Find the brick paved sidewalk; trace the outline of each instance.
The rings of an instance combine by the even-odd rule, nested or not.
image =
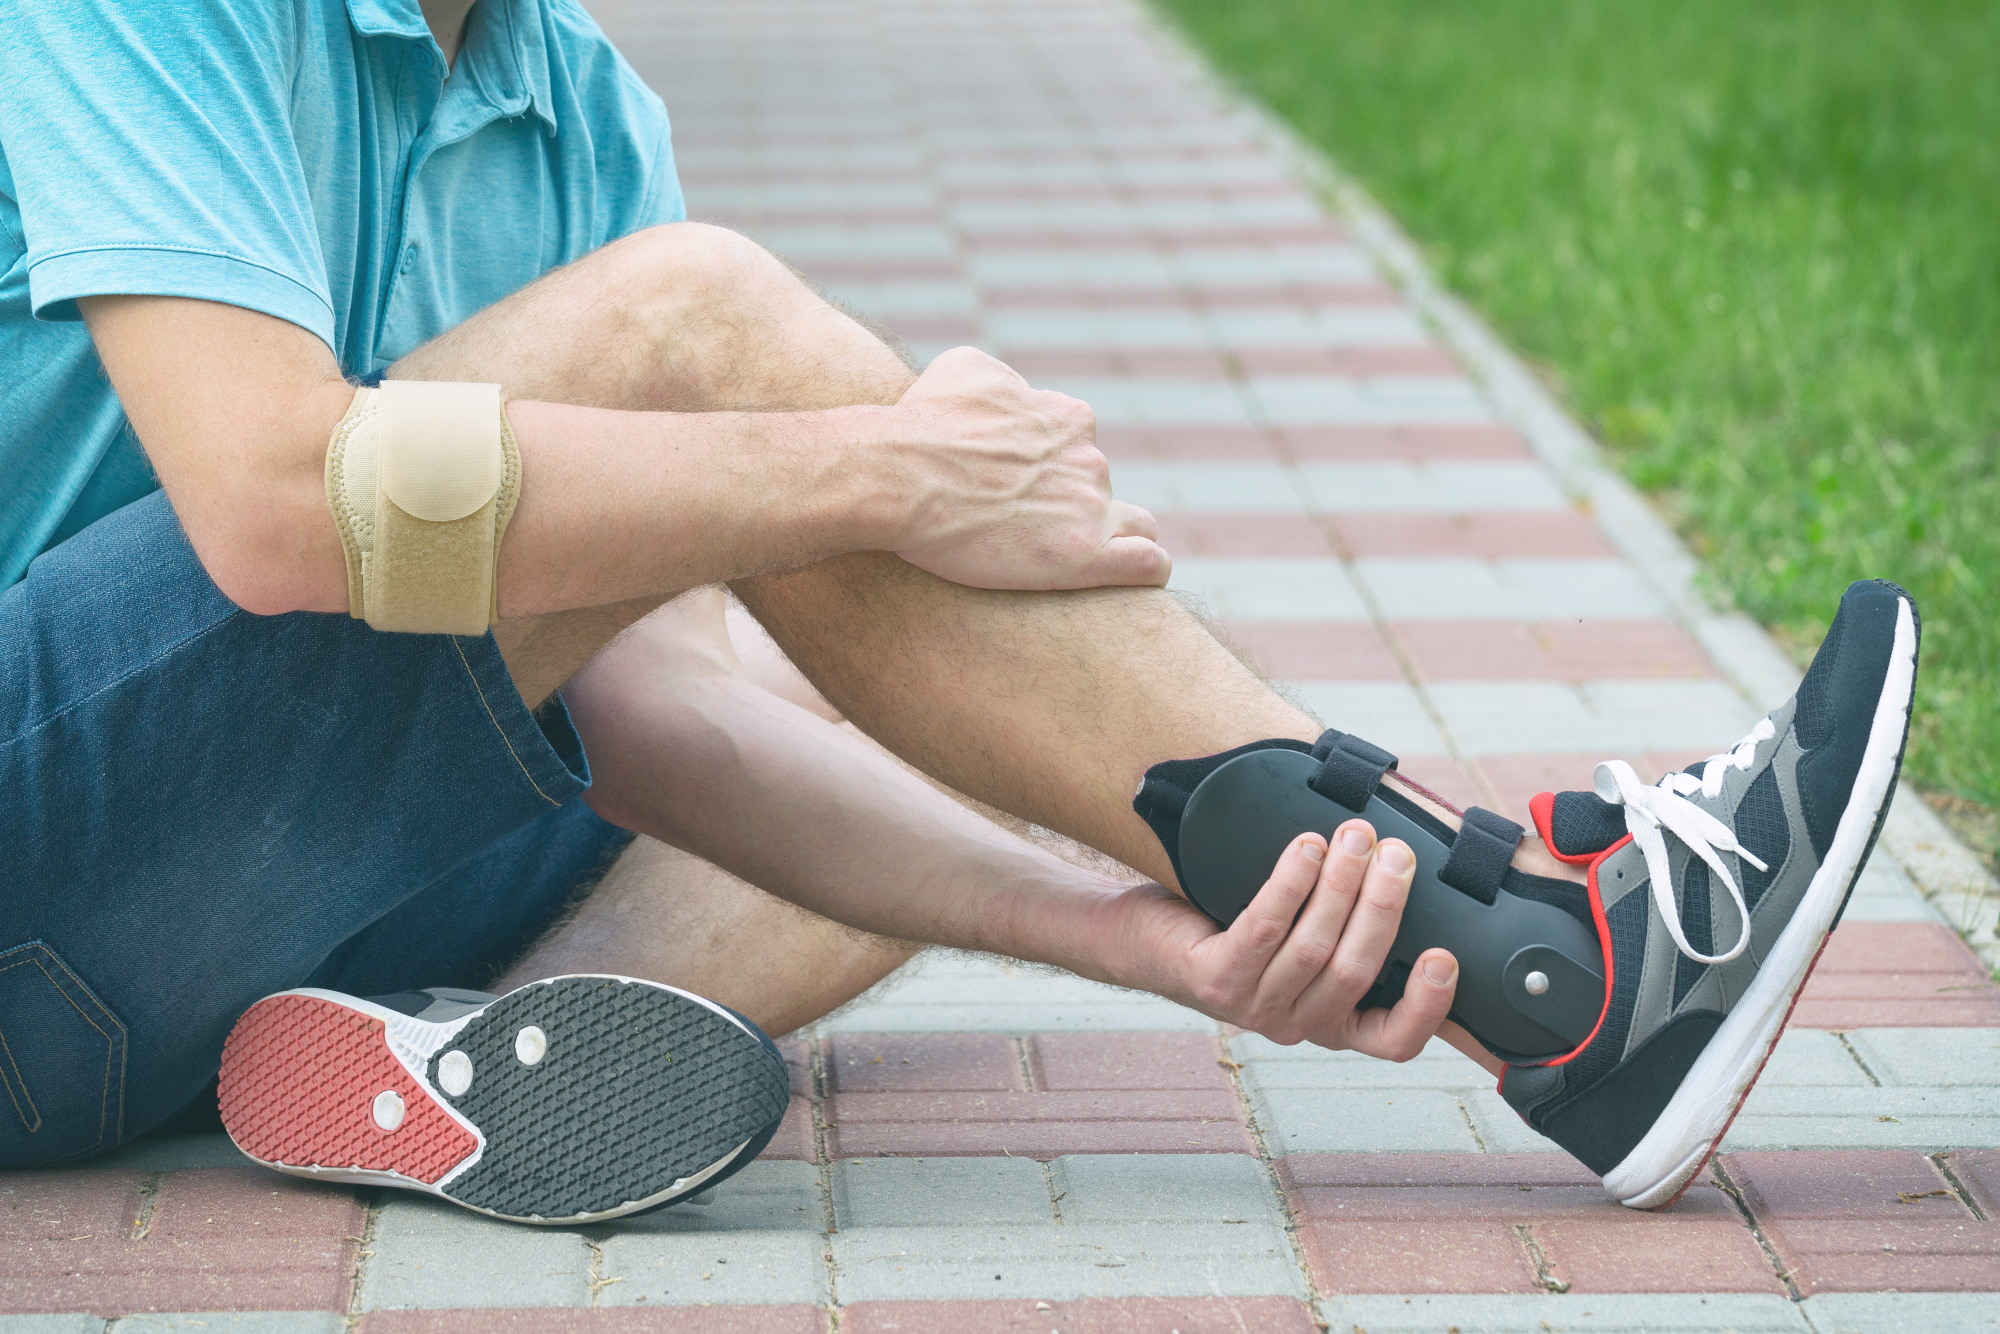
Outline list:
[[[1999,1322],[2000,990],[1886,851],[1878,853],[1776,1057],[1708,1177],[1668,1215],[1627,1213],[1505,1107],[1479,1070],[1441,1044],[1404,1067],[1234,1035],[1170,1003],[991,961],[931,956],[881,993],[787,1043],[796,1097],[784,1133],[715,1203],[599,1228],[535,1231],[392,1195],[308,1186],[247,1166],[220,1137],[145,1140],[86,1170],[0,1174],[0,1313],[0,1332],[321,1331],[1041,1331],[1719,1329],[1802,1331],[1991,1328]],[[1654,773],[1734,742],[1758,715],[1625,558],[1243,116],[1215,97],[1126,0],[873,6],[842,0],[602,3],[596,11],[672,109],[691,215],[752,232],[924,356],[969,341],[1096,405],[1120,494],[1153,508],[1178,559],[1176,584],[1205,595],[1235,637],[1326,719],[1401,752],[1406,770],[1446,794],[1519,814],[1535,790],[1583,785],[1595,761],[1617,754]]]

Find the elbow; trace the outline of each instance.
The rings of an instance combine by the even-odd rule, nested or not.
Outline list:
[[[286,505],[237,504],[203,522],[186,524],[189,539],[206,573],[222,595],[247,613],[270,617],[292,612],[345,610],[347,605],[345,562],[323,502],[314,526],[311,518]],[[313,539],[315,526],[325,526],[332,551]]]

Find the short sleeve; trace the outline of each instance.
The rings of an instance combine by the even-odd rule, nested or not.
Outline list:
[[[0,27],[0,142],[13,178],[25,241],[31,304],[42,320],[76,320],[78,296],[128,294],[198,297],[258,310],[298,324],[333,345],[334,321],[310,197],[291,128],[290,83],[298,62],[297,8],[271,0],[229,4],[195,0],[17,0]]]

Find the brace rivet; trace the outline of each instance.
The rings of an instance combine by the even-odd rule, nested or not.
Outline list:
[[[1546,974],[1540,971],[1530,971],[1524,979],[1524,986],[1528,994],[1535,996],[1543,995],[1548,991],[1550,983]]]

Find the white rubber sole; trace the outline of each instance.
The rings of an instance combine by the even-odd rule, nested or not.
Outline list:
[[[552,1226],[569,1226],[598,1222],[650,1209],[683,1197],[699,1204],[705,1183],[731,1166],[751,1143],[749,1137],[700,1172],[678,1179],[645,1198],[623,1202],[614,1209],[549,1218],[504,1214],[469,1203],[451,1193],[451,1185],[484,1158],[488,1138],[480,1127],[458,1112],[427,1077],[431,1058],[450,1045],[464,1028],[488,1012],[491,1004],[443,1022],[425,1021],[350,995],[314,988],[298,988],[266,997],[265,1001],[294,997],[329,1003],[383,1023],[380,1041],[425,1102],[421,1112],[406,1106],[407,1096],[396,1104],[398,1123],[416,1116],[440,1114],[468,1134],[476,1147],[441,1175],[427,1181],[400,1171],[366,1167],[354,1163],[292,1162],[259,1156],[238,1140],[237,1147],[254,1161],[285,1174],[324,1181],[369,1186],[388,1186],[444,1199],[463,1208],[507,1221]],[[533,982],[509,995],[572,977],[602,977],[657,989],[699,1004],[753,1038],[757,1035],[726,1009],[703,997],[667,985],[615,975],[568,975]]]
[[[1900,598],[1892,655],[1857,780],[1829,851],[1797,909],[1739,1004],[1726,1017],[1648,1133],[1602,1181],[1607,1192],[1621,1204],[1636,1209],[1656,1209],[1672,1201],[1707,1160],[1760,1074],[1848,893],[1890,792],[1903,742],[1913,691],[1918,641],[1911,603]]]

